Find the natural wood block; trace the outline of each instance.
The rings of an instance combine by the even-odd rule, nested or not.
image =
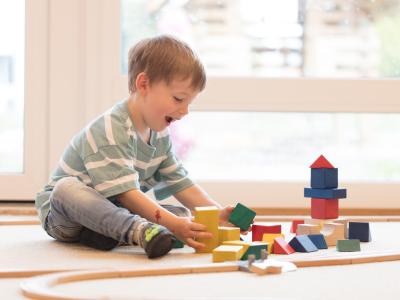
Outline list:
[[[344,225],[343,224],[333,223],[325,223],[323,227],[321,231],[321,232],[324,236],[325,239],[328,246],[335,246],[338,239],[339,240],[343,240],[345,235]]]
[[[320,227],[319,225],[309,224],[299,224],[297,227],[296,235],[302,235],[319,234],[320,232]]]

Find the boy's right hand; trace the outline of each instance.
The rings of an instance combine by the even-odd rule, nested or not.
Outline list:
[[[203,238],[212,238],[212,234],[206,231],[207,227],[203,224],[192,222],[190,218],[186,217],[177,217],[176,222],[169,228],[176,237],[180,240],[186,243],[187,245],[196,249],[200,249],[206,246],[202,243],[196,241],[196,239]]]

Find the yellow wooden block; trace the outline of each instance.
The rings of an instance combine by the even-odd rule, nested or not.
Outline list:
[[[249,242],[238,240],[234,241],[227,241],[223,242],[223,245],[230,245],[243,246],[243,254],[245,254],[250,246],[252,242]]]
[[[271,254],[273,249],[274,239],[278,237],[280,237],[284,238],[284,234],[279,234],[265,233],[267,234],[263,234],[262,242],[263,241],[268,243],[268,254]]]
[[[219,245],[223,244],[223,242],[227,241],[231,241],[240,240],[240,228],[236,227],[224,227],[220,226],[219,228],[218,226],[219,240]]]
[[[194,210],[194,222],[206,225],[208,232],[212,233],[213,237],[209,239],[201,238],[197,239],[197,241],[205,244],[205,247],[201,249],[196,249],[196,253],[211,253],[218,245],[219,236],[218,232],[219,214],[219,209],[214,206],[210,206],[206,207],[196,207]]]
[[[214,262],[235,261],[240,259],[244,253],[244,247],[239,245],[221,245],[216,248],[212,251],[213,255],[213,262]]]

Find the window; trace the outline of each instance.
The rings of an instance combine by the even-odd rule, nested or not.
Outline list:
[[[24,28],[25,22],[24,1],[15,1],[11,3],[0,2],[0,37],[1,37],[0,50],[0,140],[3,141],[0,151],[0,173],[21,173],[23,169],[23,121],[24,87]]]
[[[0,6],[0,140],[0,200],[23,200],[32,199],[46,179],[47,165],[45,160],[46,156],[46,118],[45,114],[47,74],[46,60],[47,54],[47,30],[47,4],[45,0],[31,1],[16,0],[10,2],[1,1]]]

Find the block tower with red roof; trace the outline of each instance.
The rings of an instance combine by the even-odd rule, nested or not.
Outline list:
[[[333,166],[323,155],[320,155],[316,161],[310,166],[311,170],[311,188],[304,188],[304,197],[311,198],[311,217],[314,219],[335,219],[339,216],[338,212],[339,208],[338,200],[341,198],[346,198],[346,189],[338,189],[338,169]]]

